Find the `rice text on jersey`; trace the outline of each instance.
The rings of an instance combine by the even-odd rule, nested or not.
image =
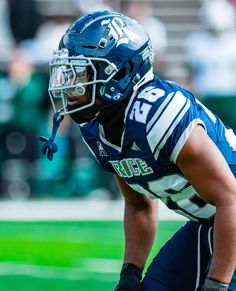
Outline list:
[[[131,178],[129,177],[138,176],[151,174],[153,173],[153,169],[149,166],[147,164],[145,161],[139,158],[130,158],[126,159],[112,161],[109,161],[116,172],[120,177]]]

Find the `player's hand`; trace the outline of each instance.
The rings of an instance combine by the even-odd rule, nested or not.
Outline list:
[[[204,291],[226,291],[228,290],[229,284],[223,283],[213,279],[207,278],[205,284],[205,286]]]
[[[121,291],[132,290],[134,291],[141,290],[141,286],[140,282],[142,277],[142,270],[135,266],[135,265],[128,263],[124,264],[123,265],[120,274],[120,278],[119,282],[115,288],[115,291]]]

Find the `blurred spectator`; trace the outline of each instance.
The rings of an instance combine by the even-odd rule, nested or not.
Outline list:
[[[206,104],[208,108],[213,110],[227,125],[232,127],[236,132],[236,120],[235,116],[236,108],[236,84],[235,80],[236,72],[236,42],[235,19],[235,13],[231,4],[225,0],[213,0],[203,2],[200,14],[204,29],[200,31],[191,33],[186,40],[185,49],[185,54],[188,66],[190,70],[190,81],[189,85],[194,92]]]
[[[40,24],[41,19],[37,9],[35,0],[8,0],[9,9],[10,23],[10,27],[14,37],[15,41],[17,44],[22,41],[26,39],[29,39],[34,38],[36,32]]]
[[[7,2],[6,0],[1,0],[0,3],[0,37],[1,41],[0,52],[0,59],[1,67],[3,68],[10,58],[12,50],[14,45],[14,41],[11,30],[9,24],[9,11],[8,7]]]
[[[155,55],[155,59],[154,60],[156,64],[153,69],[158,66],[157,70],[159,75],[164,75],[164,64],[163,60],[167,47],[167,35],[165,25],[158,19],[151,14],[153,10],[151,4],[148,0],[147,1],[133,0],[125,0],[121,2],[121,10],[127,15],[138,21],[148,33],[150,37],[153,47]]]
[[[57,48],[60,39],[63,34],[69,26],[68,18],[62,14],[58,15],[51,15],[47,17],[47,18],[41,25],[37,31],[34,38],[26,40],[21,43],[21,47],[28,52],[31,56],[33,62],[38,66],[44,66],[48,67],[48,64],[51,58],[53,50]]]
[[[47,85],[44,76],[36,71],[34,66],[31,61],[30,57],[23,51],[16,49],[13,54],[10,61],[6,73],[1,74],[0,81],[0,137],[1,141],[0,148],[1,170],[0,181],[1,191],[13,198],[19,198],[28,197],[31,193],[31,177],[33,170],[33,163],[37,157],[37,143],[35,142],[38,131],[38,125],[42,117],[42,103],[45,96],[46,86]]]

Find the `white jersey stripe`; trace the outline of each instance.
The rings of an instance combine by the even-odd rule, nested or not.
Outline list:
[[[183,117],[190,107],[190,101],[188,100],[185,104],[182,111],[181,111],[177,117],[171,125],[170,127],[162,139],[159,145],[159,146],[156,147],[156,150],[154,156],[157,161],[159,154],[159,153],[161,149],[162,149],[165,144],[167,140],[171,135],[176,127]]]
[[[162,112],[167,105],[170,101],[172,98],[174,94],[174,92],[170,92],[172,93],[169,93],[165,99],[156,112],[152,118],[147,125],[147,133],[148,133],[150,129],[156,121],[160,116]]]
[[[236,136],[231,128],[225,128],[225,135],[226,139],[229,144],[229,146],[234,150],[232,151],[236,151]]]
[[[197,118],[193,120],[192,121],[185,130],[182,134],[175,146],[172,152],[170,157],[170,161],[176,163],[177,158],[182,148],[186,142],[192,131],[196,125],[203,125],[206,131],[206,128],[202,120],[201,120]]]
[[[153,153],[158,144],[164,136],[164,135],[170,126],[172,122],[178,115],[184,106],[186,102],[186,98],[182,93],[178,91],[174,96],[174,97],[162,113],[158,120],[156,121],[153,127],[147,135],[147,137],[150,147]]]

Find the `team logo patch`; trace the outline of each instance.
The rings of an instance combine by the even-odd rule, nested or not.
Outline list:
[[[108,156],[101,143],[102,142],[97,141],[97,143],[100,157],[101,156]]]
[[[135,141],[134,141],[131,148],[133,151],[141,151],[142,149],[137,145]]]

